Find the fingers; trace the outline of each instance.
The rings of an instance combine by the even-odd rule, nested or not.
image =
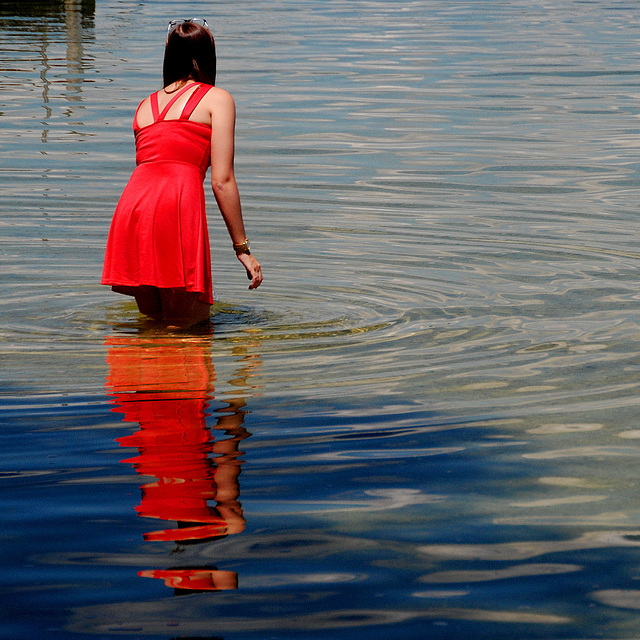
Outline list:
[[[246,270],[247,276],[251,283],[248,289],[255,289],[262,283],[263,279],[262,271],[260,265],[252,255],[241,254],[237,257],[242,263]]]
[[[263,277],[260,265],[257,265],[257,268],[253,272],[248,273],[248,277],[252,280],[251,284],[249,285],[249,289],[254,289],[258,287],[263,282]]]

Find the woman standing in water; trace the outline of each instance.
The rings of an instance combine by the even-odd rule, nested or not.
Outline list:
[[[117,292],[134,296],[140,312],[171,327],[188,327],[208,319],[213,296],[203,182],[207,169],[211,166],[212,189],[238,258],[247,271],[251,289],[258,288],[263,278],[260,265],[250,251],[244,227],[239,195],[233,169],[235,117],[235,104],[229,93],[215,86],[216,60],[214,39],[204,19],[170,21],[163,63],[163,89],[147,97],[138,107],[133,124],[136,142],[136,167],[119,201],[112,221],[107,243],[102,282]]]

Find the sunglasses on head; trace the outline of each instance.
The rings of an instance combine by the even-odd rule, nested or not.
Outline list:
[[[192,23],[197,25],[202,26],[208,29],[209,25],[205,19],[197,18],[190,19],[176,19],[169,21],[167,31],[169,33],[179,25],[185,23]]]

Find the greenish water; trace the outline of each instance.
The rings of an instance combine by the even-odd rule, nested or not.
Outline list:
[[[2,536],[3,638],[348,638],[635,639],[640,621],[640,493],[635,473],[640,456],[637,196],[640,146],[637,6],[628,1],[484,2],[326,0],[209,2],[107,0],[99,3],[69,1],[0,3],[0,471]],[[113,209],[134,165],[131,122],[137,102],[159,86],[162,49],[168,18],[205,16],[216,35],[220,86],[232,91],[238,111],[236,170],[252,247],[265,269],[265,284],[249,292],[210,194],[208,198],[214,281],[219,301],[210,328],[182,335],[147,328],[130,302],[98,284],[105,239]]]

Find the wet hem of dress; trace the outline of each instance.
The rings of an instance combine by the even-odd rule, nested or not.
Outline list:
[[[104,282],[100,284],[111,286],[112,291],[125,295],[135,296],[135,290],[138,286],[120,285],[112,285]],[[185,288],[186,290],[190,292],[199,294],[199,300],[212,306],[217,300],[217,296],[212,291],[211,302],[205,292],[197,290],[190,290]],[[184,287],[156,287],[160,289],[163,288],[182,288]],[[156,286],[154,285],[137,285],[140,286]]]

